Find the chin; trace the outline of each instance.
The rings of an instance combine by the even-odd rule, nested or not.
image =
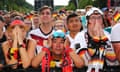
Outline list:
[[[54,54],[56,55],[62,55],[62,52],[58,52],[56,53]]]

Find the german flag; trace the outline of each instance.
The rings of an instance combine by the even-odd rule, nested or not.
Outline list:
[[[54,19],[58,14],[57,13],[53,13],[52,16]]]
[[[117,10],[116,12],[113,17],[114,17],[114,21],[117,22],[120,18],[120,14]]]
[[[25,16],[27,17],[24,18],[32,20],[33,16],[32,12],[31,14]]]

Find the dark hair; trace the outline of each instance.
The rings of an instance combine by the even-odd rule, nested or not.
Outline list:
[[[5,22],[5,20],[1,15],[0,17],[0,21]]]
[[[69,19],[75,17],[79,16],[78,15],[74,13],[73,13],[69,15],[68,14],[66,21],[67,21],[67,25],[69,20]]]
[[[51,9],[50,10],[52,13],[52,8],[46,5],[42,6],[39,10],[39,15],[43,10],[47,9]]]

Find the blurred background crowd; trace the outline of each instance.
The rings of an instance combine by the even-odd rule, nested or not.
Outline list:
[[[25,1],[23,0],[19,1],[15,0],[14,1],[13,1],[4,0],[0,1],[0,35],[0,71],[3,72],[11,72],[15,71],[20,72],[81,72],[120,72],[119,68],[120,56],[119,52],[120,50],[120,33],[119,35],[120,27],[120,6],[119,8],[120,1],[118,0],[103,0],[105,1],[97,0],[70,0],[68,6],[54,6],[53,2],[52,0],[46,1],[48,0],[42,1],[44,0],[35,0],[34,11],[32,7],[32,6]]]

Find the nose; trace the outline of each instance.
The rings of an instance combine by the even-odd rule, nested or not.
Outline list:
[[[60,43],[57,43],[56,46],[59,47],[60,47]]]

